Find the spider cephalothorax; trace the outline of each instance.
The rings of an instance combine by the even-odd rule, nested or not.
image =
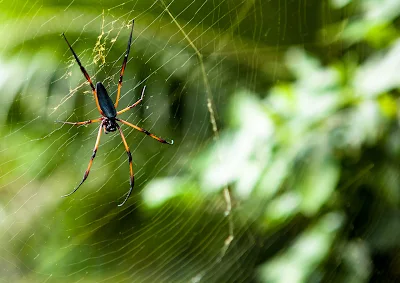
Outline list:
[[[103,124],[105,132],[107,135],[109,132],[113,132],[116,131],[118,126],[115,119],[111,118],[104,118],[103,120]]]
[[[173,144],[173,141],[168,141],[160,138],[154,135],[142,128],[116,117],[118,115],[131,109],[140,103],[143,99],[145,88],[143,88],[141,96],[139,100],[133,104],[117,112],[116,108],[118,105],[122,84],[123,76],[127,62],[131,44],[134,21],[132,21],[132,27],[130,35],[119,78],[117,96],[115,104],[111,100],[104,85],[100,82],[97,83],[95,88],[90,77],[81,63],[79,59],[63,33],[64,38],[68,45],[82,72],[91,86],[98,110],[102,116],[100,118],[81,122],[62,122],[66,124],[79,125],[86,125],[95,122],[100,122],[100,125],[95,145],[92,156],[87,169],[80,184],[70,193],[64,196],[65,197],[70,195],[77,191],[77,190],[88,177],[92,164],[97,152],[100,141],[100,139],[103,128],[105,133],[112,132],[118,130],[120,134],[128,156],[130,171],[130,189],[124,200],[119,206],[122,206],[128,199],[131,194],[134,184],[134,175],[132,165],[132,156],[121,128],[120,127],[117,122],[120,122],[144,133],[162,143]]]

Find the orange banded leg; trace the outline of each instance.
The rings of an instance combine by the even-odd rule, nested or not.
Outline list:
[[[97,138],[93,151],[93,153],[89,162],[87,170],[86,170],[82,180],[78,186],[70,193],[62,196],[62,197],[66,197],[71,195],[77,191],[78,189],[84,182],[87,178],[89,174],[92,164],[97,152],[100,141],[100,139],[102,131],[103,123],[101,123],[98,133]]]
[[[117,125],[118,129],[120,133],[121,137],[125,147],[126,152],[128,156],[129,165],[130,173],[130,190],[129,190],[127,195],[122,203],[117,206],[123,206],[130,196],[132,192],[134,185],[134,176],[132,164],[132,156],[121,128],[120,128],[118,124]]]
[[[128,122],[124,120],[115,118],[117,119],[116,120],[141,132],[145,133],[145,134],[162,143],[170,144],[171,145],[173,144],[173,140],[168,141],[158,137],[146,130],[142,128]]]
[[[142,92],[140,99],[130,106],[129,106],[124,109],[121,109],[123,110],[117,112],[117,116],[118,115],[127,111],[133,108],[139,104],[141,102],[142,102],[144,95],[144,91],[145,93],[146,86],[144,86]]]
[[[80,122],[76,122],[60,121],[56,121],[54,122],[60,123],[74,125],[85,125],[101,121],[101,118],[96,119],[90,120]]]
[[[115,108],[117,108],[120,96],[123,78],[130,50],[130,48],[132,40],[132,36],[134,24],[134,20],[132,20],[132,24],[130,36],[129,38],[127,47],[120,73],[120,79],[119,77],[118,87],[117,96],[115,104],[114,103]]]
[[[78,64],[81,70],[81,71],[89,83],[92,89],[93,94],[95,98],[96,104],[99,112],[103,115],[103,112],[100,107],[96,92],[95,88],[91,79],[89,75],[81,63],[77,55],[74,51],[72,47],[68,41],[64,33],[62,34],[74,57]]]

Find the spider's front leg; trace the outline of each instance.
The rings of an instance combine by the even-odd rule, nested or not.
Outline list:
[[[87,178],[90,172],[91,167],[93,163],[93,161],[96,155],[100,141],[100,139],[102,131],[103,125],[103,121],[100,125],[96,141],[91,158],[88,165],[87,170],[86,170],[82,180],[78,186],[70,193],[62,196],[62,197],[66,197],[71,195],[77,191],[78,189],[84,182]]]
[[[55,121],[56,123],[60,123],[74,125],[85,125],[97,122],[99,122],[103,119],[101,118],[97,118],[99,119],[94,119],[80,122],[76,122],[60,121]]]
[[[121,206],[124,205],[126,201],[127,201],[131,194],[134,186],[134,176],[132,164],[132,156],[129,148],[124,135],[119,125],[117,124],[116,124],[121,136],[123,142],[125,147],[126,152],[128,156],[129,165],[130,173],[130,190],[129,190],[127,195],[122,203],[117,206]]]

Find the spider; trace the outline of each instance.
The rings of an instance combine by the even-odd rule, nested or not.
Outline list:
[[[98,81],[95,88],[90,77],[80,61],[66,37],[64,33],[62,34],[74,57],[79,66],[81,71],[90,85],[93,93],[98,110],[102,116],[100,118],[79,122],[56,121],[64,124],[79,125],[86,125],[97,122],[100,122],[100,126],[98,132],[96,141],[90,161],[82,179],[79,185],[70,193],[61,197],[66,197],[75,193],[88,177],[92,164],[97,152],[100,141],[100,139],[103,129],[105,134],[119,130],[128,157],[130,173],[130,188],[124,200],[119,206],[123,206],[130,196],[134,186],[134,175],[132,165],[132,156],[124,135],[121,128],[117,122],[120,122],[137,130],[144,133],[160,142],[172,145],[174,140],[168,141],[158,137],[144,129],[121,119],[117,118],[118,115],[131,109],[138,105],[143,99],[146,86],[143,87],[140,99],[133,104],[119,111],[116,110],[119,101],[123,78],[124,73],[130,49],[134,24],[134,20],[132,20],[132,26],[125,55],[122,64],[118,86],[116,102],[113,103],[107,92],[107,90],[101,82]]]

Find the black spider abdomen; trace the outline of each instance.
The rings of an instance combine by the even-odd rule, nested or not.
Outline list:
[[[115,118],[117,114],[114,104],[110,98],[104,86],[100,81],[96,85],[96,91],[99,104],[100,107],[103,112],[104,116],[108,118]]]

